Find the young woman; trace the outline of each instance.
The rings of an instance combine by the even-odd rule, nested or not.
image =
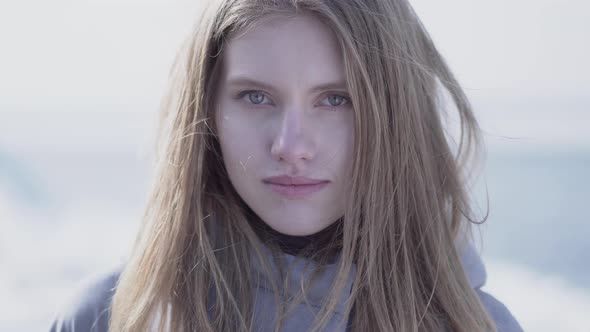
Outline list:
[[[521,331],[519,325],[501,303],[479,289],[485,281],[485,271],[469,242],[470,212],[463,174],[478,145],[478,126],[464,94],[406,0],[219,0],[209,3],[177,63],[170,98],[163,111],[159,174],[135,248],[125,266],[89,288],[66,316],[54,322],[53,331],[148,331]],[[441,91],[450,94],[461,118],[461,139],[454,154],[443,125]]]

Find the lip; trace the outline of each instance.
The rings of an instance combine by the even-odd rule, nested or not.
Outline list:
[[[314,193],[319,191],[328,185],[330,181],[326,180],[321,180],[298,176],[295,177],[282,175],[284,176],[276,176],[263,179],[264,183],[269,186],[271,190],[287,198],[294,199],[306,197]]]

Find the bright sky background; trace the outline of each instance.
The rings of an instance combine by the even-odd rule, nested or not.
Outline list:
[[[155,111],[166,85],[166,76],[178,45],[190,30],[200,0],[129,0],[59,1],[23,0],[0,3],[0,116],[9,121],[0,121],[0,141],[34,142],[18,130],[26,120],[29,128],[55,143],[74,144],[69,136],[60,135],[60,129],[71,126],[81,115],[72,115],[72,111],[90,113],[96,112]],[[590,46],[587,35],[590,30],[590,2],[583,0],[499,0],[493,1],[471,0],[412,0],[415,8],[441,51],[473,100],[484,130],[490,134],[490,144],[512,143],[497,137],[518,137],[536,147],[563,146],[590,148],[590,88]],[[23,115],[22,110],[57,111],[42,126],[29,123],[30,115]],[[113,121],[97,115],[96,135],[100,136],[99,128]],[[125,135],[125,129],[114,126],[113,131],[121,130],[120,135]],[[93,128],[85,128],[90,141]],[[7,114],[17,110],[22,115]]]

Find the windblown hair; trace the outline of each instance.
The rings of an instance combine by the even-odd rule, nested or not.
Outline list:
[[[255,259],[270,273],[270,264],[262,241],[248,221],[247,207],[233,188],[225,169],[213,119],[218,78],[225,44],[233,34],[246,31],[270,15],[312,15],[334,31],[343,57],[348,88],[355,115],[355,141],[346,210],[331,245],[339,248],[338,272],[331,290],[332,295],[320,310],[314,322],[314,330],[321,331],[332,316],[348,275],[357,266],[346,316],[352,315],[351,331],[496,331],[495,326],[468,281],[455,244],[460,234],[466,233],[473,222],[466,186],[465,170],[481,144],[479,129],[468,100],[407,0],[214,0],[209,3],[180,53],[172,73],[170,94],[163,105],[158,153],[159,167],[142,225],[128,262],[121,276],[113,299],[110,325],[111,331],[249,331],[253,330],[252,273],[249,267]],[[460,135],[456,151],[452,150],[445,126],[441,90],[450,96],[460,118]],[[275,298],[282,314],[275,328],[278,332],[282,320],[304,295],[289,306],[278,298],[283,285],[274,282]],[[329,260],[328,249],[312,257],[321,266]],[[278,248],[269,243],[272,253]]]

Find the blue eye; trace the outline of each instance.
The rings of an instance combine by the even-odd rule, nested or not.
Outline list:
[[[260,93],[256,92],[252,93],[249,93],[249,100],[254,104],[261,104],[264,99],[264,95]]]
[[[263,105],[264,98],[267,97],[261,91],[253,90],[247,90],[249,91],[244,91],[239,94],[238,97],[240,99],[247,95],[248,96],[248,100],[251,104],[256,105]]]
[[[347,99],[346,97],[339,95],[330,95],[330,96],[325,99],[327,99],[329,104],[328,106],[336,107],[344,105],[349,103],[348,97]]]

